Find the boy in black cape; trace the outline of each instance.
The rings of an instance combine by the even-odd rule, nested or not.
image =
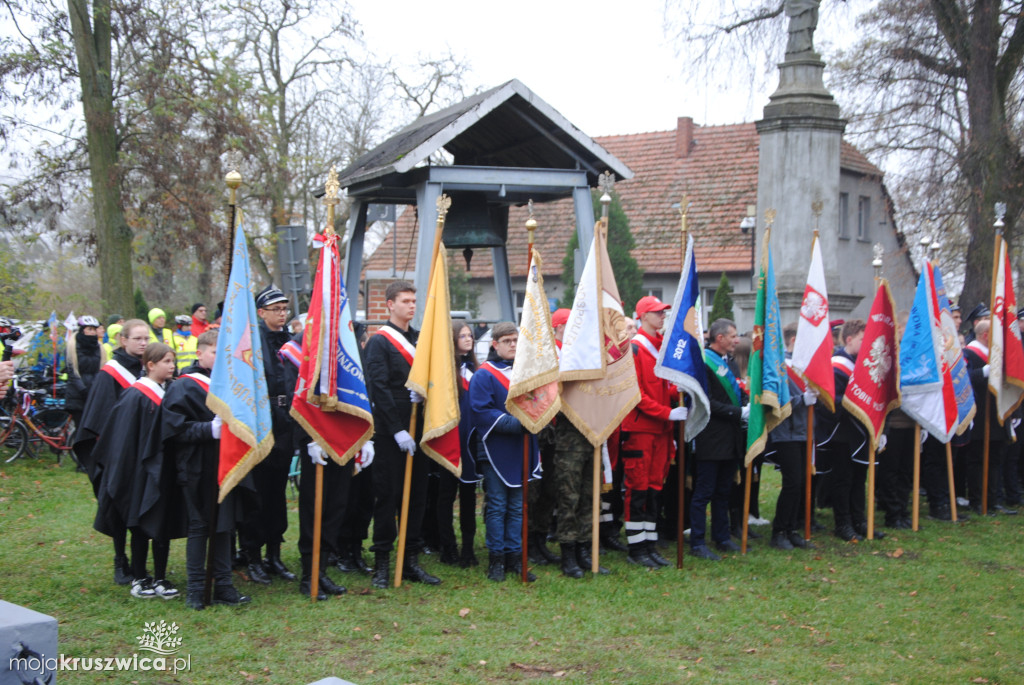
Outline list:
[[[101,480],[105,454],[94,447],[106,423],[110,420],[111,412],[124,390],[131,386],[143,373],[141,358],[148,344],[148,325],[140,319],[131,319],[125,323],[120,333],[120,345],[115,350],[112,358],[103,365],[92,383],[75,433],[73,449],[77,461],[86,471],[97,497]],[[107,534],[113,538],[114,552],[114,582],[119,585],[128,585],[133,579],[126,551],[127,528],[123,522],[110,521]]]
[[[206,405],[211,373],[216,356],[217,330],[211,330],[200,335],[197,341],[196,361],[184,369],[179,379],[168,388],[161,405],[161,436],[166,457],[175,464],[178,485],[182,487],[188,519],[188,539],[186,548],[187,584],[186,603],[191,609],[202,610],[205,606],[203,601],[210,509],[217,496],[217,491],[221,421]],[[238,592],[231,581],[231,535],[240,516],[238,490],[232,490],[217,508],[217,521],[212,550],[212,560],[214,583],[213,603],[235,605],[249,602],[250,598]],[[251,479],[246,478],[241,487],[251,487]]]
[[[140,598],[159,596],[165,599],[175,598],[179,592],[166,577],[170,540],[186,536],[187,529],[173,462],[164,458],[160,430],[160,407],[164,394],[163,384],[172,378],[176,370],[174,351],[164,343],[149,343],[142,359],[147,374],[122,393],[97,441],[95,449],[105,460],[97,495],[97,511],[94,528],[103,534],[114,535],[123,524],[132,532],[132,596]],[[146,565],[150,539],[152,543],[155,579],[147,576]]]

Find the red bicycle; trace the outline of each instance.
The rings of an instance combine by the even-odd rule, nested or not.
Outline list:
[[[13,455],[6,459],[6,464],[23,457],[38,458],[37,450],[45,445],[58,457],[58,464],[62,461],[64,453],[71,451],[74,431],[74,422],[69,412],[56,407],[46,407],[52,401],[46,389],[31,389],[23,387],[15,375],[12,386],[12,395],[10,404],[0,410],[0,443],[13,451]]]

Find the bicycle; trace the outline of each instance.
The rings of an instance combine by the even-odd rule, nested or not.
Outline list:
[[[9,463],[26,456],[38,458],[36,448],[45,445],[58,457],[58,465],[62,462],[64,452],[71,452],[74,424],[70,413],[60,408],[64,400],[47,397],[47,389],[23,388],[16,375],[12,385],[12,395],[13,413],[0,414],[0,444],[14,450],[14,454],[5,461]],[[44,408],[37,408],[37,402],[41,402]],[[28,380],[24,376],[21,381]]]

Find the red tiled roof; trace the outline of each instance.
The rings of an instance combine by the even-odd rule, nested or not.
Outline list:
[[[675,205],[686,195],[689,199],[688,227],[694,237],[698,268],[703,273],[742,272],[752,270],[751,237],[738,229],[748,206],[757,204],[759,138],[754,123],[717,126],[692,125],[692,136],[687,155],[677,154],[677,130],[594,138],[635,173],[633,178],[615,185],[636,243],[633,253],[642,271],[649,273],[678,273],[681,267],[680,218]],[[536,245],[545,261],[544,274],[550,276],[559,275],[575,219],[572,199],[535,205]],[[392,269],[392,240],[398,239],[398,270],[413,270],[416,250],[410,243],[416,233],[414,211],[406,211],[395,228],[365,266],[370,269]],[[512,207],[509,216],[508,256],[513,277],[526,275],[526,207]],[[845,140],[841,146],[841,167],[858,173],[881,176],[881,171]],[[492,277],[493,269],[490,250],[475,250],[469,275],[473,277]],[[680,119],[680,127],[686,127],[688,120]]]

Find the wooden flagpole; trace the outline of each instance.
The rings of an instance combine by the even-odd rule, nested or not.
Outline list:
[[[990,456],[990,436],[991,428],[990,413],[992,408],[991,397],[991,387],[989,383],[989,391],[986,396],[984,420],[983,471],[981,502],[981,515],[986,517],[988,505],[988,491]],[[999,242],[1002,237],[1004,223],[1003,219],[1006,209],[1005,203],[996,203],[995,208],[996,219],[995,224],[995,238],[993,260],[992,285],[991,290],[990,305],[994,310],[996,301],[996,280],[999,267]],[[991,350],[992,332],[991,327],[995,325],[995,321],[992,317],[989,335],[989,351],[991,360]]]
[[[677,430],[677,499],[678,503],[677,518],[677,569],[683,569],[685,541],[684,537],[685,513],[685,483],[686,451],[685,433],[686,419],[679,422]],[[688,231],[688,213],[689,203],[688,196],[684,196],[680,203],[681,237],[681,271],[686,265],[686,258]],[[678,401],[678,406],[684,406],[684,393],[680,389]],[[677,311],[676,316],[681,315]]]
[[[599,527],[601,479],[601,445],[595,445],[594,453],[592,493],[592,533],[591,537],[592,555],[591,572],[597,575],[600,569],[599,560],[600,549],[599,540]],[[604,245],[607,239],[609,224],[609,208],[612,199],[610,193],[613,187],[614,177],[607,170],[601,177],[599,185],[603,191],[600,201],[602,205],[602,217],[600,223],[595,232],[595,239]],[[598,284],[598,306],[601,307],[601,299],[603,295],[602,278],[603,265],[599,261],[595,265]],[[595,249],[595,259],[600,260],[601,249]],[[603,336],[603,328],[601,334]]]
[[[912,531],[918,531],[919,527],[920,499],[920,479],[921,457],[921,428],[919,424],[915,423],[914,432],[913,478],[912,493]]]
[[[945,446],[948,486],[950,499],[951,515],[951,520],[957,523],[957,509],[952,451],[952,445],[950,441]]]
[[[813,405],[807,405],[807,421],[805,453],[805,533],[804,538],[809,541],[812,535],[813,503],[814,447],[814,409]],[[820,200],[815,200],[812,204],[812,210],[816,219],[816,224],[820,221],[820,217],[824,203]],[[819,231],[817,225],[813,233],[812,248],[812,260],[814,244],[819,238]]]
[[[521,550],[522,560],[521,579],[523,583],[527,583],[529,571],[528,564],[528,539],[529,531],[528,514],[530,444],[530,437],[528,432],[524,432],[523,437],[522,496],[522,535]],[[532,266],[532,257],[534,241],[534,232],[538,224],[533,216],[533,202],[531,198],[528,202],[529,217],[525,223],[528,235],[527,250],[527,267],[526,278],[529,279]]]
[[[404,570],[405,552],[408,524],[409,501],[410,497],[414,449],[407,454],[403,484],[402,503],[400,514],[398,548],[396,554],[396,567],[394,587],[400,587]],[[439,251],[447,212],[451,205],[451,199],[443,193],[436,201],[437,215],[430,267],[430,277],[428,281],[428,297],[432,288],[433,280],[436,275],[434,268]],[[411,412],[409,432],[410,436],[415,436],[415,430],[418,414],[418,403],[413,403]]]

